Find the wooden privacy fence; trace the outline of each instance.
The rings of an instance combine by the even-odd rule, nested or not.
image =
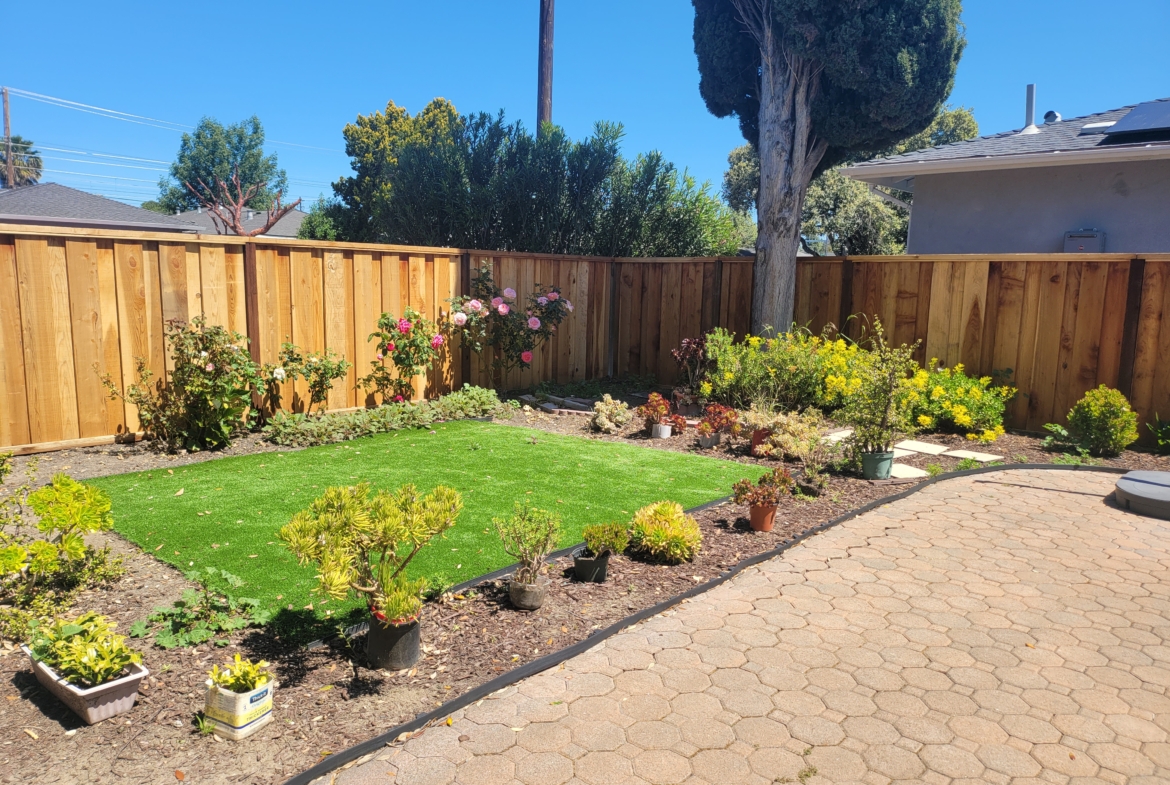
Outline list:
[[[0,447],[26,452],[107,442],[140,429],[135,407],[107,397],[100,378],[107,373],[124,387],[136,380],[134,358],[145,357],[158,376],[169,370],[163,324],[203,315],[208,321],[248,335],[254,360],[275,363],[282,342],[290,340],[306,351],[334,350],[354,364],[347,379],[335,383],[327,404],[334,410],[375,403],[356,383],[376,357],[368,337],[383,310],[400,315],[408,304],[434,320],[450,311],[446,299],[468,292],[473,269],[488,265],[501,288],[511,286],[524,298],[536,285],[557,286],[576,306],[553,339],[535,354],[532,367],[505,380],[507,388],[527,387],[544,380],[569,381],[625,373],[653,374],[668,382],[676,373],[670,351],[683,338],[721,325],[742,334],[750,327],[752,258],[617,259],[231,237],[0,225]],[[474,357],[455,342],[445,345],[435,368],[415,385],[417,395],[435,395],[469,383],[488,384]],[[285,407],[303,411],[306,386],[300,381],[281,390]]]
[[[1158,413],[1170,419],[1170,326],[1162,315],[1170,315],[1170,255],[1057,254],[984,256],[908,256],[802,259],[798,263],[796,319],[818,332],[826,323],[845,324],[848,335],[858,336],[865,319],[847,319],[852,313],[879,317],[895,343],[922,341],[918,359],[937,358],[950,367],[961,362],[975,375],[993,375],[1020,390],[1007,411],[1010,426],[1038,432],[1048,422],[1064,422],[1069,409],[1088,389],[1104,384],[1126,393],[1143,422],[1151,422]]]

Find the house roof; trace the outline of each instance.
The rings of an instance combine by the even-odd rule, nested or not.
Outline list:
[[[1108,126],[1128,114],[1135,106],[1127,106],[1105,112],[1038,125],[1034,133],[1026,133],[1020,129],[886,157],[877,158],[844,167],[841,172],[853,179],[913,191],[913,179],[916,175],[1018,168],[1027,168],[1134,160],[1170,159],[1170,135],[1164,133],[1108,135],[1104,132]],[[1161,99],[1153,103],[1170,103],[1170,99]]]
[[[284,216],[263,236],[274,237],[296,237],[301,224],[308,214],[296,208]],[[216,224],[210,212],[205,210],[180,213],[175,217],[198,225],[200,232],[210,234],[220,233],[220,229]],[[248,231],[262,228],[267,219],[267,212],[259,210],[244,213],[242,223],[244,229]]]
[[[193,223],[179,218],[150,211],[55,183],[41,183],[0,191],[0,222],[11,223],[65,225],[106,228],[123,228],[158,231],[197,232],[201,228]]]

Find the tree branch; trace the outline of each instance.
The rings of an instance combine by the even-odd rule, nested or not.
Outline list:
[[[238,169],[234,169],[229,183],[217,177],[213,188],[197,178],[198,189],[188,182],[184,183],[211,216],[218,233],[252,237],[267,233],[275,224],[301,204],[301,198],[286,206],[281,205],[282,192],[277,192],[271,206],[267,209],[267,218],[263,226],[251,231],[244,229],[242,214],[248,203],[267,186],[266,182],[251,183],[245,186],[240,181]]]

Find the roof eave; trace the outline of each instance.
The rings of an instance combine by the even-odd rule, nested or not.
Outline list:
[[[181,233],[196,233],[200,228],[193,225],[188,226],[160,223],[60,217],[14,214],[0,213],[0,223],[39,225],[60,225],[116,229],[120,228],[135,229],[144,229],[156,231],[167,231]]]
[[[1170,144],[1160,144],[1135,147],[1077,150],[946,159],[930,161],[916,161],[864,164],[842,167],[841,172],[850,178],[880,185],[886,185],[923,175],[987,171],[1087,164],[1170,159]]]

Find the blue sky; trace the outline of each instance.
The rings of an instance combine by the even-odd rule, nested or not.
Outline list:
[[[532,126],[535,115],[537,0],[356,3],[352,2],[267,4],[210,0],[202,4],[56,2],[38,30],[6,38],[0,63],[0,83],[28,91],[193,127],[204,114],[228,122],[259,114],[275,152],[291,178],[294,195],[313,198],[349,169],[339,131],[358,114],[382,109],[390,99],[414,113],[436,95],[450,99],[460,111],[499,110]],[[972,107],[985,134],[1022,126],[1025,83],[1038,83],[1038,112],[1056,108],[1067,118],[1170,95],[1170,72],[1161,53],[1170,29],[1170,4],[1162,0],[1016,0],[967,0],[963,16],[969,41],[950,101]],[[709,116],[697,91],[698,75],[691,42],[692,5],[684,0],[558,0],[553,118],[577,138],[588,133],[596,119],[623,122],[627,155],[656,148],[701,180],[719,184],[729,150],[741,142],[735,121]],[[157,179],[178,148],[179,132],[71,111],[13,96],[14,132],[36,140],[46,156],[47,178],[137,203],[157,195]]]

